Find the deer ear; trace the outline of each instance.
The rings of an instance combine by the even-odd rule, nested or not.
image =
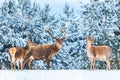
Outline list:
[[[29,42],[31,40],[29,39],[26,41]]]
[[[94,40],[94,37],[93,36],[89,37],[93,40]]]
[[[30,39],[28,39],[27,44],[31,42],[33,41]]]

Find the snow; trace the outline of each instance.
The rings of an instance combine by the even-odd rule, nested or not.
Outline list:
[[[119,80],[119,76],[120,72],[119,70],[110,70],[112,71],[98,70],[93,71],[87,70],[25,70],[21,71],[15,70],[17,71],[11,70],[0,70],[0,80]]]

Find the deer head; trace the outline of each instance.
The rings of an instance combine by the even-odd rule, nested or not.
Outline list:
[[[32,46],[36,46],[37,44],[31,41],[33,40],[29,39],[28,40],[26,46],[28,48],[30,48]]]
[[[54,40],[55,38],[55,43],[58,47],[59,49],[63,47],[62,43],[65,39],[65,35],[66,31],[65,30],[61,30],[62,34],[63,32],[64,34],[61,38],[57,38],[51,34],[49,28],[46,28],[45,30]]]
[[[94,39],[91,37],[87,37],[86,39],[88,47],[89,46],[90,46],[94,44]]]

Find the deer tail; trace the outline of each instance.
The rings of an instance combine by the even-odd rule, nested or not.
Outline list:
[[[15,54],[17,50],[15,49],[17,48],[10,48],[9,50],[9,54]]]

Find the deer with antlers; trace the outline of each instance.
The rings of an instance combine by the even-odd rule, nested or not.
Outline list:
[[[22,69],[24,69],[24,66],[29,59],[29,57],[32,57],[33,60],[38,60],[45,59],[47,64],[47,69],[51,68],[50,67],[50,61],[53,56],[63,47],[62,43],[65,39],[65,34],[63,36],[64,37],[58,38],[54,37],[50,32],[49,28],[48,27],[45,31],[54,39],[55,39],[55,42],[52,44],[46,44],[34,46],[32,46],[30,51],[29,51],[25,57],[23,62],[23,66]],[[65,31],[64,31],[64,33],[67,33]]]
[[[94,44],[94,39],[92,37],[88,37],[86,38],[87,44],[87,56],[89,57],[91,64],[90,69],[93,70],[94,70],[95,59],[96,60],[105,60],[107,64],[107,65],[106,69],[109,70],[110,70],[110,58],[112,51],[112,49],[108,46],[96,46],[92,45]]]
[[[18,68],[18,69],[22,68],[22,63],[23,59],[26,54],[30,49],[31,46],[35,46],[38,45],[34,43],[29,39],[27,42],[26,46],[24,47],[13,47],[9,49],[10,60],[11,64],[10,62],[11,68],[12,70],[14,66],[14,71],[16,68],[16,62],[18,62],[19,63]],[[29,65],[30,65],[31,59],[31,57],[28,62],[29,70],[31,67]]]

